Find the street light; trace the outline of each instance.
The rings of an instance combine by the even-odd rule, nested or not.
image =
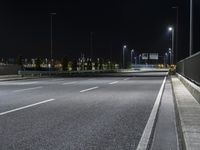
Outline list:
[[[172,62],[172,49],[170,47],[168,51],[169,55],[169,60],[170,58],[169,63],[171,66]]]
[[[139,65],[141,62],[141,54],[139,54]]]
[[[167,67],[168,63],[168,53],[166,51],[165,56],[165,64]]]
[[[133,48],[131,51],[131,65],[133,61],[132,61],[134,50]]]
[[[57,15],[55,14],[57,13],[52,13],[54,12],[50,13],[49,14],[51,18],[51,54],[50,52],[51,62],[53,58],[53,16]]]
[[[170,65],[174,63],[173,62],[172,56],[174,52],[174,28],[173,27],[169,27],[168,30],[173,33],[171,34],[172,36],[171,37],[172,41],[171,48],[171,58]]]
[[[178,37],[179,30],[178,32],[179,22],[179,7],[178,6],[174,6],[173,8],[172,6],[172,9],[176,9],[176,29],[175,27],[176,31],[176,34],[175,32],[176,36],[175,35],[176,39],[176,41],[175,48],[176,46],[175,51],[175,62],[177,62],[178,58],[178,46],[179,42]]]
[[[171,27],[169,27],[168,30],[171,31],[174,29]]]
[[[191,56],[193,52],[193,0],[190,0],[190,33],[189,46],[189,55]]]
[[[125,58],[124,55],[126,54],[124,54],[127,47],[125,44],[123,47],[123,69],[124,67],[125,62]]]

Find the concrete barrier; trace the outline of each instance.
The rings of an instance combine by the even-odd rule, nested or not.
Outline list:
[[[177,73],[177,76],[179,79],[190,92],[195,99],[200,103],[200,87],[189,80],[181,75]]]
[[[0,65],[0,75],[17,75],[19,70],[21,69],[21,67],[17,65]]]

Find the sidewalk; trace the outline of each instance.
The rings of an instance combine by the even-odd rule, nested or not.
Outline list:
[[[181,132],[181,137],[183,149],[192,150],[199,150],[200,148],[200,105],[183,84],[176,76],[172,76],[171,78],[175,97],[175,102],[177,107],[178,115],[178,122]]]

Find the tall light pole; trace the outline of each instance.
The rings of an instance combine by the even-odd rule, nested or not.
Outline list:
[[[125,61],[125,51],[127,47],[125,44],[123,47],[123,67],[124,69]]]
[[[137,57],[135,55],[134,59],[135,61],[135,66],[137,63]]]
[[[131,65],[133,62],[132,58],[133,58],[134,49],[132,49],[131,52]]]
[[[139,65],[141,62],[141,54],[139,54]]]
[[[169,53],[169,60],[170,58],[169,63],[171,66],[172,62],[172,49],[170,47],[168,51]]]
[[[166,51],[165,56],[165,64],[167,67],[168,63],[168,53]]]
[[[173,64],[173,60],[172,56],[174,53],[174,28],[173,27],[169,27],[168,30],[172,33],[171,36],[172,34],[171,39],[172,39],[171,48],[171,59],[170,63]]]
[[[93,32],[90,32],[90,56],[92,60],[93,54]]]
[[[193,53],[193,0],[190,0],[190,34],[189,47],[189,55],[191,56]]]
[[[178,18],[179,20],[179,7],[177,6],[175,6],[171,8],[176,9],[176,37],[175,35],[176,39],[176,43],[175,56],[175,62],[177,62],[178,58],[178,42],[179,44],[178,39],[178,32],[179,22]]]
[[[51,18],[51,49],[50,56],[52,62],[53,56],[53,16],[57,15],[55,14],[57,13],[52,13],[54,12],[50,13],[49,14]]]

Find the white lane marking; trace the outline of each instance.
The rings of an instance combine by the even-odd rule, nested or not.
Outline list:
[[[39,83],[37,81],[35,82],[0,82],[0,85],[21,85],[34,84]]]
[[[94,87],[86,89],[80,91],[80,93],[86,92],[92,90],[99,88],[100,87],[95,86],[97,87]]]
[[[165,77],[161,86],[155,102],[149,118],[144,130],[141,138],[137,147],[137,150],[146,150],[148,146],[149,142],[152,132],[152,130],[154,126],[156,118],[159,108],[162,96],[163,93],[166,80],[166,77]]]
[[[53,79],[55,80],[51,80],[54,81],[64,81],[64,79]]]
[[[43,88],[42,86],[38,86],[40,87],[35,87],[23,89],[16,90],[13,92],[20,92],[29,90],[33,90]]]
[[[78,82],[76,81],[72,82],[68,82],[61,84],[64,85],[74,84]]]
[[[7,111],[3,112],[0,113],[0,116],[8,114],[14,112],[28,108],[38,105],[49,102],[56,100],[54,99],[47,99],[49,100],[45,100],[37,103],[32,104],[17,108]]]
[[[131,79],[129,78],[124,78],[126,79],[122,79],[125,81]]]
[[[116,81],[109,83],[109,84],[113,85],[111,84],[115,84],[119,82],[120,81]]]

